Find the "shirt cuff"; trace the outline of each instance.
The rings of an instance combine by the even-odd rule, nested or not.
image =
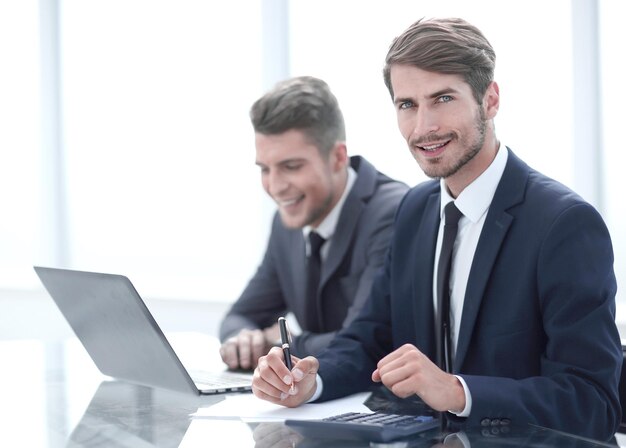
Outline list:
[[[319,398],[321,396],[323,388],[323,382],[319,374],[316,374],[316,386],[317,384],[316,390],[312,397],[308,400],[307,399],[307,403],[313,402]]]
[[[471,394],[467,385],[463,378],[458,375],[454,375],[460,382],[464,390],[465,398],[465,408],[461,412],[447,411],[459,417],[467,417],[470,415],[472,404],[472,399]]]
[[[460,446],[454,443],[457,441],[461,443],[462,448],[471,448],[471,443],[468,437],[462,430],[461,432],[452,433],[446,436],[445,437],[443,442],[444,446]]]

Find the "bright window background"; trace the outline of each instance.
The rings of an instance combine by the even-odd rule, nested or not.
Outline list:
[[[247,112],[251,103],[261,94],[260,2],[234,2],[119,0],[102,2],[68,1],[63,3],[61,23],[62,80],[71,264],[81,269],[127,274],[142,293],[154,296],[231,300],[237,296],[260,259],[266,236],[266,224],[258,225],[261,220],[262,194],[254,161],[253,138]]]
[[[626,39],[623,18],[626,14],[626,2],[600,2],[600,24],[602,105],[603,135],[604,181],[603,188],[605,208],[605,216],[613,240],[615,255],[615,268],[618,281],[618,298],[621,297],[621,303],[618,302],[619,319],[626,321],[626,296],[623,292],[626,285],[626,203],[624,197],[624,168],[626,164],[626,146],[623,134],[624,122],[624,108],[626,104],[626,91],[624,87],[624,60],[618,55],[623,54]]]
[[[291,75],[311,74],[326,79],[339,99],[346,118],[349,152],[364,155],[383,171],[412,185],[425,179],[397,132],[393,109],[381,75],[383,58],[392,39],[420,16],[462,16],[482,29],[498,54],[496,77],[501,89],[501,107],[496,122],[498,136],[533,167],[578,190],[579,180],[574,175],[573,74],[572,5],[580,0],[528,1],[522,3],[475,1],[366,0],[359,2],[320,0],[240,0],[227,2],[123,0],[59,0],[59,75],[62,187],[65,208],[51,215],[48,141],[44,129],[50,118],[42,110],[47,67],[41,65],[39,2],[34,0],[0,1],[0,204],[0,289],[39,288],[31,264],[53,264],[62,258],[70,268],[128,274],[144,296],[224,301],[234,300],[253,273],[265,248],[273,206],[260,187],[248,114],[251,103],[267,88],[267,75],[286,61],[268,56],[264,13],[270,5],[288,5],[288,70]],[[623,94],[620,84],[622,29],[618,18],[625,16],[622,2],[601,3],[604,171],[603,211],[615,241],[617,278],[626,279],[626,239],[619,170],[624,164],[624,148],[618,133]],[[66,243],[52,229],[63,221]],[[59,243],[65,257],[57,257]]]
[[[40,186],[41,165],[39,100],[40,92],[38,14],[38,2],[34,0],[0,1],[0,211],[0,288],[20,288],[28,285],[32,274],[31,261],[38,256],[38,248],[41,242],[39,234],[42,202]]]

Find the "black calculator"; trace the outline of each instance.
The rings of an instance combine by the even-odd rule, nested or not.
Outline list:
[[[407,437],[435,428],[439,427],[439,420],[433,416],[425,415],[403,415],[379,412],[369,413],[356,413],[352,412],[317,420],[286,420],[285,424],[307,437],[384,442]]]

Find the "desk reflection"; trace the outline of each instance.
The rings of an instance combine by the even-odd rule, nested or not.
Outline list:
[[[585,448],[614,447],[618,446],[579,438],[540,427],[509,428],[505,431],[489,428],[477,428],[441,436],[437,430],[429,431],[409,439],[385,443],[342,440],[330,440],[326,438],[305,438],[292,429],[278,422],[250,423],[246,424],[236,420],[224,421],[205,419],[193,419],[180,447],[185,448],[223,446],[236,447],[273,448],[323,448],[338,447],[361,448],[481,448],[510,447],[545,448],[552,447]]]
[[[197,410],[197,403],[187,397],[182,397],[177,394],[116,381],[105,381],[100,384],[78,424],[71,433],[66,446],[71,448],[84,447],[178,447],[182,441],[191,421],[189,415]]]
[[[617,446],[578,438],[538,427],[512,428],[493,427],[473,428],[464,432],[441,437],[436,430],[408,439],[387,444],[306,438],[279,422],[249,423],[237,419],[209,418],[194,418],[193,414],[200,408],[210,406],[224,399],[224,396],[198,397],[106,379],[97,370],[77,341],[57,341],[21,340],[23,341],[0,341],[0,357],[3,366],[0,372],[0,446],[26,446],[30,448],[122,447],[193,448],[199,447],[270,448],[288,447],[309,448],[345,447],[394,448],[431,447],[461,447],[465,448],[526,446],[539,448],[561,446],[583,448]]]

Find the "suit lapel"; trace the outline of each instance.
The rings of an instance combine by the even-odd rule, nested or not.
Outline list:
[[[462,364],[465,357],[486,286],[491,274],[496,257],[513,218],[505,212],[501,211],[490,220],[490,212],[484,225],[472,264],[466,290],[454,366],[456,372]]]
[[[338,224],[332,239],[332,243],[326,260],[322,264],[322,269],[320,283],[321,288],[337,269],[344,258],[352,242],[352,235],[353,235],[364,206],[360,198],[348,197],[343,206]]]
[[[437,236],[440,220],[440,193],[430,195],[423,214],[414,249],[415,269],[413,280],[413,295],[411,299],[414,304],[413,309],[415,313],[414,317],[416,336],[416,341],[424,341],[423,345],[418,346],[431,360],[436,361],[436,350],[433,297],[433,282],[434,256],[436,249]]]
[[[507,210],[523,201],[524,193],[528,175],[528,166],[518,158],[509,150],[507,165],[490,206],[479,240],[470,271],[464,301],[463,310],[454,365],[454,370],[458,372],[462,366],[470,344],[473,331],[482,300],[498,254],[514,218]]]
[[[343,205],[327,258],[322,265],[322,269],[320,283],[321,288],[337,269],[348,251],[352,242],[352,237],[355,233],[355,229],[366,202],[375,193],[377,173],[373,166],[364,159],[359,157],[352,157],[353,167],[357,172],[357,179]]]

